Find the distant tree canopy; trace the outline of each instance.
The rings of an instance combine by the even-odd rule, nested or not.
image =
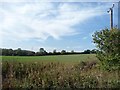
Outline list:
[[[66,50],[62,50],[61,53],[62,54],[66,54]]]
[[[38,56],[48,55],[47,54],[47,52],[43,49],[45,48],[41,48],[38,50],[40,51],[35,54]]]
[[[57,52],[55,48],[53,51],[53,54],[56,54]]]
[[[0,53],[1,51],[0,55],[7,56],[38,56],[51,55],[62,55],[75,54],[94,54],[97,52],[93,49],[94,50],[86,50],[82,52],[76,52],[73,50],[70,52],[65,51],[67,50],[63,50],[60,52],[55,51],[57,50],[53,50],[53,52],[47,52],[44,48],[40,48],[39,51],[40,52],[36,52],[27,50],[23,50],[20,48],[19,48],[15,50],[11,49],[0,49]]]
[[[74,50],[71,50],[71,53],[74,53]]]
[[[18,50],[6,49],[0,49],[2,51],[1,55],[8,56],[34,56],[35,52],[26,50],[21,50],[21,48],[16,49]]]

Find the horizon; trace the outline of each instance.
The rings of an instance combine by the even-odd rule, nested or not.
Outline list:
[[[74,50],[68,51],[67,50],[63,49],[62,49],[58,51],[56,49],[53,49],[52,51],[48,51],[44,48],[43,48],[45,51],[49,53],[49,52],[53,52],[55,50],[57,51],[55,52],[62,52],[60,51],[65,50],[67,52],[71,52],[72,51],[76,52],[77,53],[83,52],[87,50],[97,50],[95,49],[86,49],[82,51],[74,51]],[[37,51],[26,49],[18,48],[12,49],[14,48],[0,48],[1,49],[7,49],[18,50],[19,49],[28,51],[39,52],[40,51],[40,47]],[[42,48],[42,47],[41,46],[41,48]]]
[[[0,44],[1,49],[2,48],[10,48],[15,49],[19,48],[27,50],[38,51],[41,47],[45,49],[46,51],[50,52],[54,50],[55,49],[58,51],[64,50],[69,51],[73,50],[77,52],[79,51],[80,52],[89,49],[94,49],[96,48],[92,41],[92,36],[95,31],[100,31],[101,29],[108,28],[109,30],[110,24],[110,19],[109,21],[110,16],[107,12],[108,9],[112,6],[112,2],[60,2],[36,2],[32,3],[28,2],[24,2],[8,3],[6,2],[2,3],[1,1],[0,14],[1,12],[0,21],[0,26],[1,30],[0,34],[2,39],[2,44]],[[117,7],[118,9],[117,3],[115,3],[114,12],[114,26],[118,25],[118,14]]]

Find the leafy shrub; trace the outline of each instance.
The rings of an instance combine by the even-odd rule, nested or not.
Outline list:
[[[98,49],[97,56],[99,60],[100,60],[102,65],[104,69],[111,70],[120,69],[120,30],[119,30],[116,28],[115,28],[111,30],[105,29],[104,30],[97,32],[99,31],[95,32],[95,34],[93,36],[94,43],[95,43]]]

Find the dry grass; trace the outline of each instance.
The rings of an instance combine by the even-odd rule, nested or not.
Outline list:
[[[36,62],[30,63],[12,62],[3,61],[3,69],[2,73],[3,81],[3,88],[24,88],[28,89],[35,88],[72,88],[70,89],[77,88],[120,88],[120,78],[118,72],[119,71],[114,71],[110,72],[104,71],[99,68],[99,64],[95,61],[91,61],[81,62],[78,64],[70,64],[70,65],[58,62],[40,63]]]

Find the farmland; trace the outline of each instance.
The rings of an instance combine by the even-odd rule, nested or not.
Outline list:
[[[117,71],[111,71],[113,72],[105,71],[100,69],[100,65],[95,55],[96,54],[82,54],[78,55],[67,55],[47,56],[2,56],[3,68],[2,69],[3,88],[24,88],[28,89],[37,88],[37,89],[44,88],[52,88],[50,89],[59,88],[68,88],[72,89],[77,88],[119,88],[120,86],[120,81],[119,72]]]
[[[3,63],[5,61],[9,61],[7,62],[11,61],[9,62],[13,61],[16,62],[14,61],[25,62],[23,63],[28,62],[26,63],[31,62],[33,62],[31,63],[36,62],[44,62],[42,63],[49,62],[61,62],[70,64],[71,63],[77,63],[84,60],[85,61],[93,60],[97,60],[96,55],[94,54],[82,54],[78,55],[59,55],[45,56],[2,56]]]

